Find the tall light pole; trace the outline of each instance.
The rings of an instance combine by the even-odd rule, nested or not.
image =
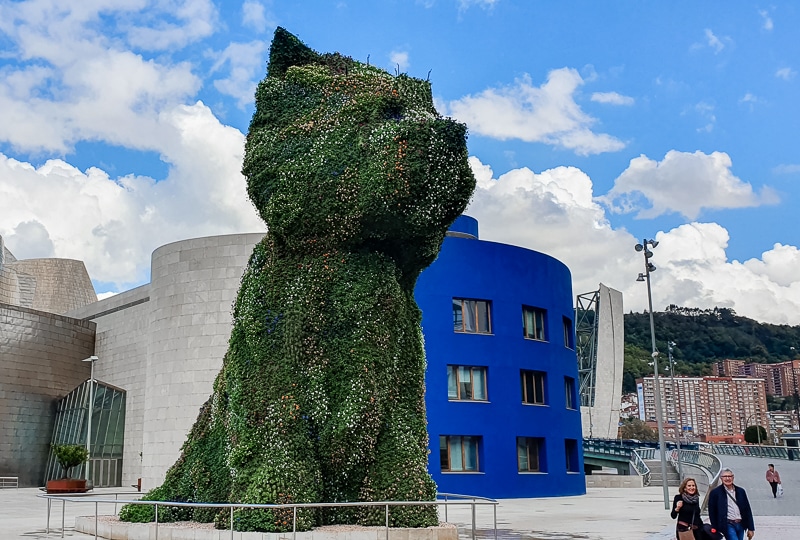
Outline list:
[[[683,479],[682,473],[681,454],[681,444],[680,440],[683,432],[682,419],[680,404],[680,400],[676,389],[674,375],[674,363],[672,355],[673,347],[677,344],[672,341],[668,341],[668,354],[669,370],[674,402],[676,410],[676,425],[678,429],[676,441],[678,456],[678,467],[679,479]]]
[[[664,438],[663,419],[658,363],[658,354],[654,330],[654,324],[650,275],[656,268],[649,260],[654,254],[647,246],[654,248],[658,245],[657,241],[643,239],[642,243],[635,246],[636,252],[643,252],[645,272],[639,274],[637,281],[646,281],[648,298],[652,356],[654,368],[654,396],[659,443],[664,503],[665,510],[670,508],[668,479],[667,475],[666,450]]]
[[[88,408],[86,446],[88,455],[88,458],[85,469],[85,478],[89,481],[89,472],[91,461],[91,429],[94,398],[94,384],[95,384],[93,372],[94,372],[94,364],[99,358],[93,355],[83,360],[85,362],[89,362],[91,367],[90,374],[89,399]]]

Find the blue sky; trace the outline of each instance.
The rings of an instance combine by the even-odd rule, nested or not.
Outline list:
[[[576,294],[595,290],[599,281],[624,292],[625,310],[643,310],[647,291],[635,280],[644,263],[632,246],[643,238],[656,238],[653,302],[658,311],[670,304],[705,308],[723,306],[764,322],[800,324],[800,233],[794,213],[800,199],[800,157],[798,153],[800,44],[800,8],[793,2],[630,2],[501,0],[310,1],[112,0],[0,0],[0,234],[17,258],[64,257],[84,260],[99,294],[118,292],[148,281],[151,250],[167,242],[196,236],[264,230],[246,196],[240,168],[255,84],[264,76],[269,44],[276,25],[283,26],[319,52],[339,52],[381,67],[431,80],[438,111],[468,124],[470,161],[480,184],[467,212],[480,220],[482,238],[524,246],[553,255],[571,267]]]

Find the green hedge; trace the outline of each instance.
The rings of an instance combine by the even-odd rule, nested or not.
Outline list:
[[[268,233],[251,255],[234,308],[234,325],[224,363],[211,395],[163,485],[146,496],[152,500],[261,503],[287,503],[392,500],[434,500],[436,487],[427,471],[427,438],[424,399],[425,363],[419,311],[412,292],[419,273],[436,258],[448,226],[465,209],[475,185],[467,160],[465,126],[440,117],[433,106],[429,82],[395,75],[337,54],[317,54],[280,27],[272,43],[267,77],[258,85],[243,167],[251,200],[268,226]],[[328,523],[384,524],[384,509],[299,510],[298,531]],[[292,510],[247,510],[235,513],[235,530],[291,531]],[[420,527],[439,523],[435,507],[392,508],[389,521],[393,526]],[[166,519],[214,520],[219,527],[230,527],[226,512],[168,510]],[[125,507],[121,518],[131,521],[152,520],[152,509]]]

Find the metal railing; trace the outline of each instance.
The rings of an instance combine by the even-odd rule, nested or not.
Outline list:
[[[714,444],[712,447],[715,454],[739,456],[765,457],[779,459],[800,460],[800,448],[792,448],[784,446],[750,445],[728,444]]]
[[[676,462],[679,456],[681,463],[693,465],[700,467],[706,471],[710,480],[717,476],[721,469],[722,465],[720,459],[713,454],[706,452],[694,450],[681,450],[678,457],[678,450],[673,450],[670,454],[670,460]]]
[[[633,469],[642,477],[644,486],[649,486],[651,479],[651,472],[648,466],[640,454],[638,450],[633,450],[631,454],[631,458],[630,462]]]
[[[437,493],[437,499],[433,501],[373,501],[338,503],[253,504],[217,503],[196,503],[160,501],[126,500],[118,499],[118,495],[131,493],[113,493],[114,499],[99,497],[93,497],[89,494],[52,495],[42,494],[37,497],[48,499],[46,535],[50,533],[50,514],[52,501],[62,501],[61,538],[65,533],[65,502],[72,502],[94,503],[95,509],[94,536],[98,538],[99,504],[114,504],[116,513],[116,504],[150,505],[154,507],[155,540],[158,540],[159,523],[158,518],[158,507],[167,508],[183,507],[198,508],[227,508],[230,512],[230,533],[233,540],[234,534],[235,511],[245,509],[279,509],[292,511],[292,539],[296,540],[297,513],[299,509],[343,507],[361,507],[368,506],[385,508],[385,518],[386,540],[389,540],[390,527],[389,522],[390,507],[399,506],[444,506],[446,523],[448,519],[448,506],[471,506],[471,539],[476,540],[476,507],[483,505],[491,505],[493,509],[493,522],[494,540],[497,540],[497,516],[496,509],[499,504],[496,500],[477,496],[443,493]]]
[[[19,483],[17,476],[0,476],[0,488],[19,488]]]

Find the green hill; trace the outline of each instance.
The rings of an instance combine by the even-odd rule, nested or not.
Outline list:
[[[765,324],[736,314],[734,310],[728,308],[700,309],[670,305],[665,312],[654,312],[654,326],[660,366],[668,367],[668,341],[674,342],[672,354],[675,361],[675,374],[693,376],[710,375],[714,363],[724,359],[738,359],[760,363],[776,363],[797,358],[800,351],[800,326]],[[651,359],[651,341],[649,317],[648,312],[624,314],[625,344],[625,363],[623,381],[623,392],[635,392],[635,378],[652,374]]]

